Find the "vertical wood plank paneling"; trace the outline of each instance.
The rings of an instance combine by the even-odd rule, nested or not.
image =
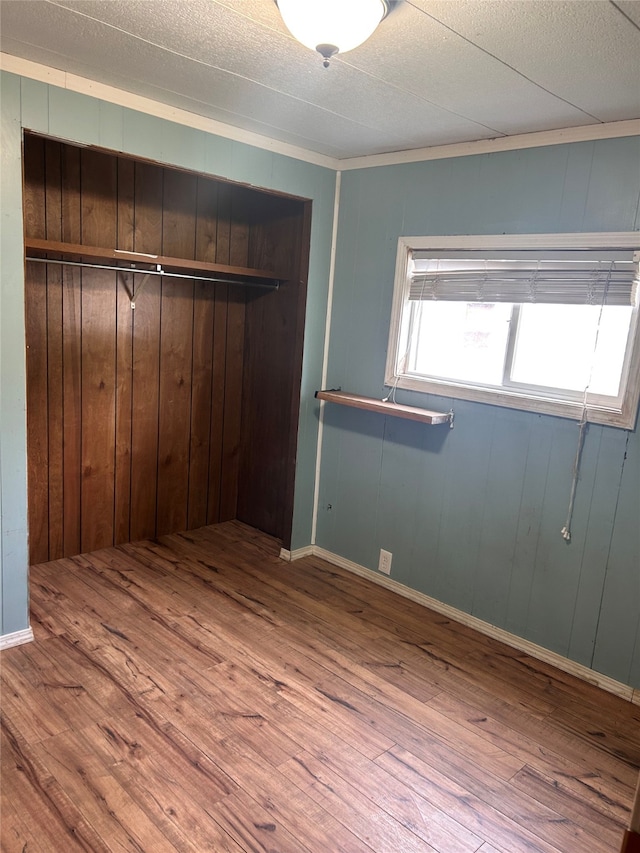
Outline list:
[[[189,460],[189,493],[187,527],[192,529],[205,525],[207,521],[207,499],[209,483],[209,469],[213,364],[212,359],[213,349],[212,345],[215,308],[214,290],[211,284],[204,282],[195,282],[194,299],[191,398],[191,426]]]
[[[112,544],[114,528],[115,458],[116,306],[116,274],[97,270],[84,270],[82,277],[82,468],[81,491],[81,549],[85,551]],[[92,245],[114,246],[117,238],[117,159],[111,156],[88,148],[81,151],[81,190],[82,242]]]
[[[80,149],[64,145],[61,153],[62,161],[62,240],[66,242],[81,243],[81,189],[80,166]]]
[[[28,237],[45,238],[45,151],[44,140],[36,137],[26,136],[24,142],[24,169],[23,210],[25,235]]]
[[[187,508],[189,488],[189,442],[191,403],[191,372],[193,321],[193,283],[176,279],[163,279],[162,286],[159,411],[157,525],[157,535],[185,529],[187,525]]]
[[[64,537],[63,474],[63,329],[62,267],[50,264],[47,268],[47,375],[48,397],[47,412],[48,420],[49,508],[49,559],[59,559],[64,553],[63,541]],[[61,147],[59,143],[50,141],[46,146],[45,157],[46,187],[46,238],[59,241],[62,236],[62,199]]]
[[[60,240],[62,236],[62,189],[61,144],[51,140],[45,145],[45,235],[48,240]]]
[[[227,185],[220,185],[217,195],[217,219],[216,242],[216,262],[223,264],[229,264],[231,255],[230,239],[231,237],[231,211],[232,197],[231,188]]]
[[[64,460],[64,556],[80,553],[81,478],[81,307],[81,271],[73,267],[63,267],[63,293],[62,320],[63,352]],[[80,149],[63,145],[62,154],[63,189],[62,196],[62,224],[63,240],[74,243],[81,243]]]
[[[156,509],[157,487],[160,354],[160,285],[158,279],[153,279],[144,289],[144,298],[137,299],[133,319],[133,373],[131,439],[131,505],[130,534],[133,541],[156,535]]]
[[[133,290],[142,283],[142,274],[120,273],[50,266],[46,285],[46,266],[29,273],[28,334],[40,349],[29,361],[31,435],[30,458],[33,462],[33,553],[43,560],[237,517],[241,455],[252,452],[242,465],[245,497],[256,511],[262,501],[270,503],[254,516],[279,536],[288,509],[284,500],[287,474],[294,461],[289,425],[297,418],[298,398],[291,379],[300,365],[291,342],[301,342],[300,303],[294,284],[277,295],[238,286],[149,277],[131,309]],[[246,266],[286,267],[299,252],[299,204],[207,178],[90,149],[83,149],[29,136],[25,161],[25,218],[27,234],[51,239]],[[243,399],[253,426],[243,438]],[[247,298],[257,306],[248,319]],[[246,358],[251,362],[248,383],[245,378]],[[277,222],[263,225],[274,214]]]
[[[248,267],[249,263],[249,242],[250,234],[249,219],[251,207],[251,201],[243,188],[235,188],[231,200],[230,240],[229,245],[229,263],[232,265]]]
[[[90,149],[82,149],[81,154],[81,205],[82,225],[81,230],[82,242],[88,245],[112,247],[116,245],[117,233],[117,160],[112,156]]]
[[[290,365],[290,384],[284,403],[289,420],[282,447],[286,459],[283,488],[281,526],[275,535],[281,538],[285,549],[291,549],[296,483],[296,465],[298,449],[298,430],[300,419],[300,410],[307,299],[307,288],[309,273],[309,257],[311,242],[312,205],[309,200],[289,208],[281,226],[284,232],[281,239],[287,244],[286,235],[292,235],[294,249],[290,254],[289,263],[282,257],[283,269],[289,270],[293,304],[289,310],[285,323],[289,330],[293,325],[294,335],[289,334],[290,344],[289,352],[284,354],[285,363]]]
[[[194,282],[164,278],[162,284],[162,303],[160,373],[157,526],[158,535],[186,528],[188,516],[190,435],[194,298]],[[195,256],[196,234],[196,207],[197,177],[183,172],[164,170],[163,209],[163,254],[190,259]]]
[[[135,225],[135,162],[127,158],[119,157],[117,163],[117,248],[127,251],[134,251]]]
[[[209,450],[209,482],[207,516],[207,524],[220,522],[221,486],[223,463],[222,449],[223,445],[224,417],[225,371],[227,341],[228,284],[216,284],[214,290],[214,319],[212,349],[212,389]]]
[[[160,359],[160,282],[155,278],[148,281],[133,313],[133,368],[131,446],[132,459],[131,470],[131,506],[130,533],[132,540],[156,536],[157,473]],[[134,249],[141,252],[160,253],[162,244],[162,170],[158,167],[138,161],[135,165],[135,222]]]
[[[224,382],[224,420],[222,440],[222,463],[220,497],[220,521],[236,518],[237,511],[240,441],[242,417],[242,397],[246,290],[241,286],[231,285],[228,292],[226,344]],[[248,261],[248,233],[246,200],[243,194],[234,193],[231,197],[229,239],[229,264],[246,265]]]
[[[280,324],[269,325],[269,307],[273,296],[282,297],[282,290],[277,294],[267,294],[247,301],[243,389],[242,450],[240,462],[237,512],[238,518],[271,533],[277,528],[281,509],[283,479],[281,475],[283,459],[278,450],[287,421],[286,414],[280,405],[278,389],[286,384],[286,368],[275,376],[272,372],[276,366],[273,359],[280,347],[282,338],[287,333]],[[270,328],[272,334],[265,348],[260,328]],[[278,494],[271,494],[273,501],[268,500],[269,493],[277,490]]]
[[[225,286],[203,283],[195,283],[195,294],[192,385],[192,429],[190,454],[188,524],[190,528],[206,524],[218,519],[219,497],[220,446],[215,440],[219,431],[217,413],[221,410],[214,398],[214,390],[220,383],[219,342],[216,336],[216,313],[220,300],[220,288]],[[199,260],[213,262],[217,261],[218,217],[218,184],[199,176],[197,185],[195,258]],[[218,354],[217,375],[214,369],[216,352]],[[220,305],[219,314],[223,313]]]
[[[46,270],[43,264],[27,264],[25,325],[27,354],[26,371],[27,387],[28,493],[29,557],[31,564],[48,560],[48,502],[49,472],[48,468],[47,325]]]
[[[135,220],[134,249],[138,252],[160,254],[162,247],[162,169],[151,164],[135,162]]]
[[[115,440],[115,404],[116,296],[115,273],[98,270],[84,271],[82,278],[82,435],[81,550],[86,551],[105,547],[113,543],[114,534]]]
[[[25,297],[27,404],[28,492],[29,562],[36,563],[48,559],[48,428],[47,405],[47,338],[46,269],[43,264],[26,264]],[[24,143],[24,165],[25,173],[24,196],[24,222],[25,232],[29,237],[45,237],[45,152],[43,139],[27,137]]]
[[[245,355],[243,370],[243,408],[237,517],[282,539],[286,536],[285,521],[292,517],[296,430],[301,370],[302,340],[299,323],[304,314],[307,269],[301,266],[301,246],[308,243],[302,204],[288,199],[279,199],[270,219],[266,215],[251,232],[249,262],[265,268],[290,271],[290,280],[283,282],[278,292],[258,294],[247,291]],[[265,212],[256,208],[255,214]],[[291,416],[295,408],[295,421]]]
[[[65,556],[79,554],[81,549],[81,482],[82,460],[82,384],[81,379],[82,363],[81,336],[82,322],[81,289],[81,271],[74,267],[66,267],[64,271],[63,286],[63,384],[64,406],[64,548]]]
[[[242,381],[243,377],[245,292],[241,287],[230,286],[227,313],[227,323],[224,383],[224,424],[223,428],[220,512],[220,521],[235,519],[237,511],[240,441],[242,414]]]
[[[164,255],[189,259],[195,258],[196,230],[197,177],[186,173],[165,169],[163,180],[163,202],[162,251]]]
[[[116,377],[115,420],[115,474],[114,517],[114,544],[130,541],[131,492],[131,442],[133,355],[132,345],[133,311],[131,304],[130,295],[125,286],[124,276],[119,274],[117,278],[116,311]],[[127,276],[129,280],[133,285],[133,276]]]
[[[308,266],[298,269],[303,259],[300,252],[303,245],[308,246],[311,211],[303,201],[284,198],[275,200],[265,198],[251,202],[253,215],[256,220],[251,229],[249,248],[249,265],[264,269],[287,273],[291,279],[306,278]]]
[[[199,176],[197,187],[196,234],[196,259],[208,262],[216,262],[217,256],[218,193],[218,184]]]
[[[227,320],[229,285],[218,283],[215,287],[215,303],[212,362],[212,395],[210,437],[209,488],[207,518],[209,524],[221,521],[221,488],[223,468],[223,447],[225,404],[225,380],[227,341]],[[231,192],[227,185],[220,185],[217,195],[216,258],[218,263],[228,264],[230,255]]]
[[[131,306],[131,297],[134,291],[134,276],[130,274],[119,274],[117,279],[116,322],[116,366],[115,481],[114,526],[114,544],[130,541],[131,494],[131,437],[133,358],[133,310]],[[134,223],[135,169],[133,161],[118,157],[117,173],[117,247],[129,251],[134,250]]]

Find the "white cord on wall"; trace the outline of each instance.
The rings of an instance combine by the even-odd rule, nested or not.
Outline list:
[[[571,525],[578,479],[580,474],[580,468],[582,452],[587,425],[586,414],[586,406],[583,406],[583,414],[579,426],[579,431],[578,444],[574,461],[570,497],[567,518],[564,526],[561,531],[561,534],[566,541],[570,543],[571,537]]]
[[[578,441],[572,472],[572,479],[568,511],[564,527],[561,530],[561,535],[568,544],[571,540],[571,525],[578,482],[580,475],[582,453],[588,421],[587,399],[594,372],[597,348],[603,312],[608,290],[608,284],[604,287],[601,301],[588,380],[584,390],[581,420],[580,419]]]

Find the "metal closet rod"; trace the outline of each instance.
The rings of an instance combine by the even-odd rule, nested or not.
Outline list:
[[[26,261],[32,262],[106,270],[144,275],[153,275],[218,283],[224,283],[279,290],[279,281],[272,284],[234,279],[209,277],[180,273],[173,273],[162,269],[160,264],[156,265],[157,269],[147,270],[121,266],[42,258],[26,256]]]

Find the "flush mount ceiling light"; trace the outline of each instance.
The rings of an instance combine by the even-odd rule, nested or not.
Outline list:
[[[370,37],[389,10],[392,0],[275,0],[285,24],[293,36],[304,45],[322,54],[324,67],[328,67],[332,56],[346,52],[360,45]]]

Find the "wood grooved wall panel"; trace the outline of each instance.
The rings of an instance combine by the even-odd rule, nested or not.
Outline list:
[[[24,142],[24,207],[26,236],[275,271],[287,270],[290,277],[277,291],[185,279],[26,262],[27,402],[30,558],[35,563],[239,517],[282,539],[289,532],[294,498],[287,485],[293,480],[301,359],[306,277],[301,276],[309,243],[303,238],[311,204],[159,165],[26,134]]]
[[[258,266],[279,268],[291,262],[300,277],[284,282],[277,293],[270,292],[263,298],[246,304],[246,341],[243,408],[251,407],[256,416],[243,420],[238,503],[238,519],[288,542],[291,534],[292,513],[288,509],[294,498],[295,452],[300,391],[306,289],[300,287],[300,282],[306,281],[311,207],[306,205],[300,222],[293,222],[291,210],[281,201],[276,215],[262,217],[260,226],[252,231],[250,263]],[[263,328],[271,331],[267,338],[260,332]]]

